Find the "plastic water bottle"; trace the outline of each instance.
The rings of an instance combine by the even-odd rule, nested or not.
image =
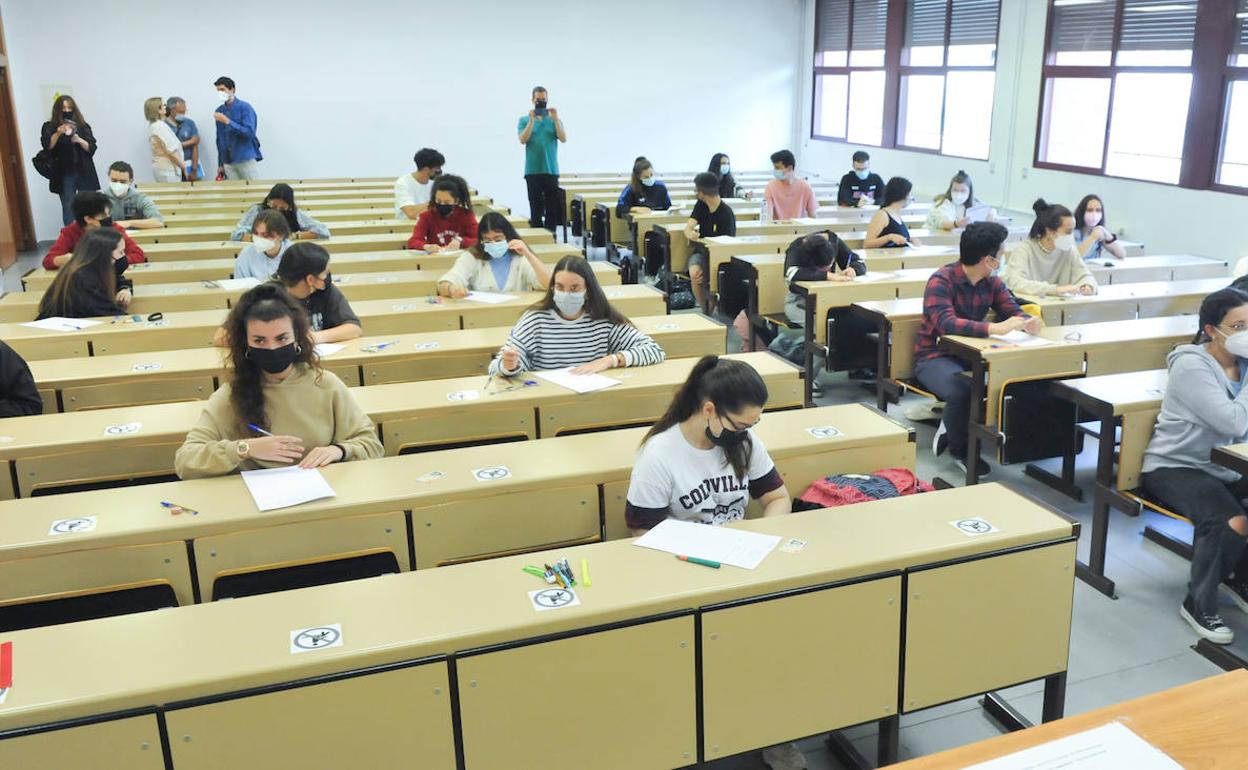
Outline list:
[[[765,197],[762,201],[760,209],[760,223],[764,225],[769,224],[772,220],[769,203]]]

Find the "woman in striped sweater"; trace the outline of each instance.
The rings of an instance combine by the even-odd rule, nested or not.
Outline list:
[[[491,363],[488,373],[510,377],[524,371],[556,370],[571,367],[574,374],[591,374],[613,368],[650,365],[662,362],[667,355],[656,342],[640,331],[622,314],[611,307],[588,262],[578,256],[568,256],[557,262],[544,298],[525,312],[509,334],[507,342]]]

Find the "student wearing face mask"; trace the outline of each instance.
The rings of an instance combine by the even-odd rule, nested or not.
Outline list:
[[[259,179],[258,162],[263,160],[257,135],[258,119],[255,111],[250,104],[236,97],[236,84],[230,77],[221,76],[214,83],[220,103],[213,115],[216,124],[216,142],[218,157],[218,177],[234,180],[239,179]]]
[[[747,191],[737,184],[732,172],[731,159],[727,154],[721,152],[713,155],[708,166],[707,173],[715,174],[719,179],[719,196],[726,198],[740,198],[751,199],[753,195],[752,191]]]
[[[704,171],[696,176],[694,182],[697,201],[684,228],[684,234],[691,243],[696,243],[705,238],[721,236],[736,236],[736,217],[732,209],[724,202],[719,194],[719,179],[713,174]],[[699,249],[691,251],[688,261],[688,268],[692,290],[698,305],[703,306],[703,298],[709,284],[709,275],[706,270],[708,262],[706,254]]]
[[[425,209],[431,198],[433,182],[442,172],[442,168],[446,161],[442,153],[430,148],[422,148],[414,154],[415,171],[402,175],[396,179],[394,191],[395,197],[395,218],[416,220]]]
[[[167,112],[164,100],[160,97],[152,97],[144,101],[144,115],[148,123],[148,140],[151,153],[153,178],[157,182],[181,182],[183,177],[183,156],[181,144],[173,130],[166,121]]]
[[[68,261],[77,245],[86,234],[100,227],[116,230],[122,237],[126,259],[129,264],[143,263],[147,260],[142,250],[111,217],[111,205],[107,196],[99,192],[80,192],[74,198],[71,208],[74,222],[61,229],[57,239],[42,260],[42,266],[48,270],[55,270]]]
[[[970,223],[971,210],[984,205],[974,196],[972,180],[965,171],[959,170],[952,178],[946,191],[937,197],[926,219],[925,227],[930,230],[941,230],[948,231],[963,228]],[[989,209],[982,218],[985,221],[996,221],[996,211]]]
[[[1090,194],[1081,199],[1074,212],[1075,228],[1072,233],[1080,255],[1087,260],[1099,260],[1107,258],[1123,259],[1126,255],[1125,250],[1118,241],[1118,236],[1110,231],[1106,223],[1103,202],[1096,194]]]
[[[442,175],[434,181],[431,203],[420,215],[411,236],[407,242],[407,248],[434,253],[472,247],[478,241],[478,224],[472,208],[468,185],[463,178],[455,175]]]
[[[1000,267],[1008,230],[998,223],[970,223],[960,237],[960,261],[937,269],[927,282],[924,293],[923,319],[914,344],[914,376],[922,386],[946,404],[941,425],[934,438],[933,454],[938,457],[947,450],[959,468],[965,471],[967,467],[967,435],[970,401],[970,380],[962,374],[967,369],[963,362],[942,352],[938,346],[938,339],[949,334],[983,338],[1021,329],[1033,334],[1040,329],[1040,319],[1025,316],[997,274]],[[989,465],[979,457],[974,459],[980,476],[990,473]],[[990,309],[995,313],[996,322],[986,321]]]
[[[901,177],[892,177],[885,186],[879,210],[875,212],[867,226],[864,248],[878,248],[914,246],[922,245],[919,241],[911,237],[908,227],[903,221],[901,212],[912,200],[912,185],[909,180]]]
[[[228,380],[209,397],[198,420],[175,455],[175,470],[182,480],[225,475],[239,471],[292,466],[315,468],[337,462],[380,458],[384,453],[374,425],[336,374],[320,368],[307,318],[298,302],[276,283],[264,283],[243,294],[231,310],[225,325],[228,344]]]
[[[461,253],[452,267],[439,281],[437,287],[438,294],[443,297],[464,298],[470,291],[511,292],[543,291],[547,289],[550,279],[550,270],[528,247],[504,215],[490,211],[481,218],[478,228],[479,242]]]
[[[666,359],[665,352],[655,341],[640,331],[622,314],[610,305],[588,262],[579,256],[568,256],[557,262],[545,297],[526,311],[512,329],[504,346],[490,364],[489,375],[509,377],[528,371],[556,370],[571,367],[574,374],[589,374],[616,368],[657,364]]]
[[[843,176],[838,186],[838,206],[852,208],[873,205],[885,187],[884,180],[870,169],[870,155],[864,151],[856,151],[852,157],[852,169]]]
[[[305,212],[296,205],[293,187],[284,183],[278,183],[273,186],[262,201],[252,206],[242,217],[231,234],[231,240],[250,240],[253,225],[259,214],[267,210],[278,211],[286,220],[288,228],[294,240],[329,238],[332,234],[328,227]]]
[[[1168,380],[1154,432],[1143,457],[1141,481],[1148,494],[1166,507],[1190,519],[1194,525],[1189,585],[1179,613],[1198,635],[1216,644],[1231,644],[1234,635],[1219,616],[1218,593],[1224,594],[1240,609],[1248,613],[1248,510],[1244,507],[1248,492],[1248,479],[1211,461],[1211,452],[1216,447],[1248,441],[1248,389],[1243,387],[1248,371],[1248,295],[1236,289],[1224,289],[1207,296],[1199,309],[1199,330],[1191,344],[1178,346],[1167,356]]]
[[[671,207],[671,199],[666,185],[658,179],[650,160],[640,156],[634,163],[630,180],[621,193],[616,205],[616,216],[622,218],[628,214],[648,213],[654,210],[665,211]]]
[[[1059,204],[1049,204],[1043,199],[1037,199],[1033,205],[1036,217],[1027,239],[1015,247],[1007,257],[1004,274],[1005,283],[1013,292],[1032,295],[1096,294],[1097,281],[1079,254],[1073,237],[1074,219],[1069,209]]]
[[[818,204],[812,188],[805,180],[797,177],[795,173],[795,158],[792,152],[786,149],[773,153],[770,158],[773,164],[773,178],[765,187],[764,196],[773,220],[786,220],[803,217],[816,217]]]
[[[45,291],[39,306],[38,319],[53,317],[81,318],[115,315],[124,311],[131,302],[133,282],[123,276],[128,265],[122,234],[111,228],[97,228],[82,238],[76,246],[72,256]]]
[[[312,339],[315,344],[342,342],[362,336],[361,320],[353,311],[345,295],[334,285],[330,269],[330,255],[321,245],[310,242],[293,244],[282,256],[273,279],[283,286],[289,294],[301,304],[308,318]]]
[[[102,193],[109,201],[115,225],[123,228],[144,229],[158,229],[164,227],[164,219],[158,208],[149,197],[134,186],[134,170],[127,162],[117,161],[109,166],[108,174],[109,184]]]
[[[78,192],[99,190],[100,186],[93,160],[97,147],[91,126],[86,122],[74,98],[67,95],[56,97],[52,105],[50,120],[44,123],[41,130],[41,143],[43,150],[47,152],[50,165],[48,173],[50,191],[59,196],[62,209],[63,225],[69,226],[73,221],[72,202]]]
[[[291,246],[289,225],[282,212],[270,209],[260,213],[253,222],[251,242],[246,245],[236,258],[233,278],[255,278],[261,280],[267,280],[276,272],[285,252]]]
[[[199,156],[200,135],[196,124],[187,114],[187,106],[185,100],[180,97],[172,96],[166,100],[167,121],[173,130],[182,147],[184,177],[185,181],[197,181],[205,178]]]

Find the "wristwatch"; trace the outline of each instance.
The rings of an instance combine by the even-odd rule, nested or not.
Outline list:
[[[248,442],[244,440],[241,440],[236,443],[236,451],[239,459],[242,460],[249,458],[249,446]]]

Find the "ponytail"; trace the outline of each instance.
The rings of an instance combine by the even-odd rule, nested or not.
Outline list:
[[[1031,205],[1036,216],[1029,232],[1029,238],[1034,239],[1042,238],[1048,230],[1060,230],[1062,219],[1072,216],[1071,211],[1061,204],[1049,204],[1043,198],[1039,198]]]
[[[698,360],[687,379],[678,390],[667,410],[651,428],[642,440],[642,444],[688,419],[700,410],[705,401],[711,401],[721,416],[751,406],[764,407],[768,399],[768,391],[762,378],[751,365],[738,361],[709,355]],[[745,441],[723,450],[737,477],[743,476],[749,467],[753,446],[748,437]]]

